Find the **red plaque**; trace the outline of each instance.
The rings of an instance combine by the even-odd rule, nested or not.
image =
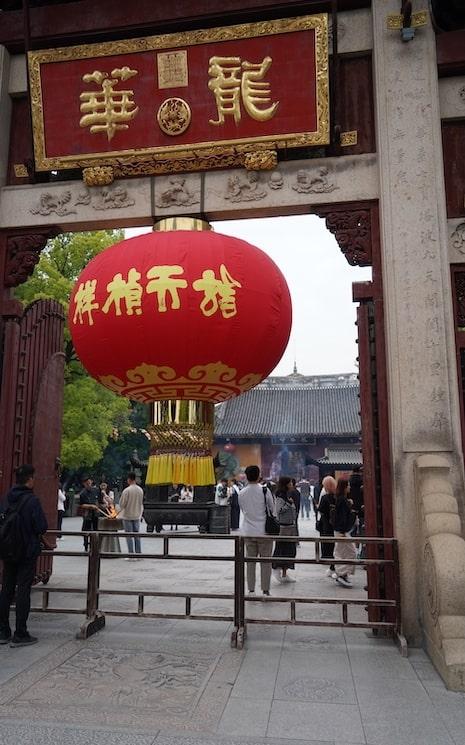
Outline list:
[[[29,65],[36,165],[39,171],[129,162],[142,158],[160,160],[252,152],[256,149],[323,145],[329,142],[327,14],[159,36],[29,53]]]

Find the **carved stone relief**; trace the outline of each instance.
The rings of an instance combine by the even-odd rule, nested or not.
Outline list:
[[[59,232],[55,229],[51,228],[43,231],[27,235],[18,235],[9,237],[7,243],[7,255],[5,275],[5,287],[16,287],[26,281],[29,276],[33,273],[35,267],[39,260],[41,252],[50,238],[55,237]]]
[[[296,181],[292,186],[293,189],[299,193],[329,193],[339,188],[329,177],[329,171],[327,167],[324,166],[319,168],[316,175],[312,175],[303,169],[298,171],[296,177]]]
[[[32,214],[46,216],[53,214],[60,216],[64,216],[77,213],[76,206],[81,205],[89,206],[95,210],[121,209],[131,207],[135,204],[135,200],[128,195],[128,190],[124,187],[120,185],[116,185],[94,189],[83,189],[74,200],[71,191],[67,190],[58,194],[49,192],[44,192],[40,195],[38,203],[28,211]]]
[[[47,216],[54,213],[60,216],[65,216],[71,214],[75,214],[77,210],[70,208],[73,206],[68,204],[72,199],[70,191],[64,191],[57,195],[49,192],[45,192],[40,195],[38,204],[34,207],[30,208],[30,213],[35,214],[39,214],[43,216]]]
[[[186,184],[186,179],[181,175],[173,175],[168,180],[169,184],[155,199],[156,207],[163,208],[178,206],[187,206],[200,203],[200,195],[199,191],[191,192]]]
[[[284,180],[281,172],[277,170],[271,173],[269,179],[269,187],[274,190],[277,190],[282,188],[284,184]]]
[[[457,225],[454,231],[451,235],[451,241],[453,248],[459,251],[460,253],[465,254],[465,222],[464,222]]]
[[[244,178],[237,174],[231,174],[228,179],[227,186],[224,198],[232,202],[243,202],[260,200],[266,197],[268,192],[260,180],[260,174],[254,171],[247,171]]]

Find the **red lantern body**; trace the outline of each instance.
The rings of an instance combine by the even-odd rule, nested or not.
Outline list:
[[[156,232],[120,242],[95,257],[81,273],[71,297],[69,323],[77,354],[90,374],[115,392],[143,402],[168,399],[184,399],[219,402],[252,388],[270,373],[284,352],[291,329],[291,303],[288,289],[281,271],[265,253],[241,240],[215,233],[177,230],[172,232]]]

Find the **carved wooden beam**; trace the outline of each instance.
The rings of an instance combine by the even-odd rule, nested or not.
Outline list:
[[[7,243],[7,251],[5,271],[4,286],[9,288],[18,286],[26,281],[33,272],[35,267],[39,260],[41,252],[49,239],[59,235],[59,229],[52,227],[43,228],[39,228],[28,234],[15,234],[8,236]]]
[[[326,226],[335,237],[341,249],[349,264],[353,266],[371,266],[372,260],[371,210],[367,208],[339,209],[322,208],[314,211],[321,217],[325,218]]]

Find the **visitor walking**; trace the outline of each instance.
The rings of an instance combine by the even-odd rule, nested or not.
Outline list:
[[[4,514],[10,509],[15,509],[19,517],[16,521],[18,532],[16,542],[19,547],[16,559],[3,559],[3,569],[2,588],[0,594],[0,644],[10,643],[11,648],[35,644],[39,639],[30,635],[27,628],[27,623],[30,610],[30,593],[35,574],[36,560],[41,550],[41,544],[49,548],[43,538],[48,528],[47,521],[39,500],[33,492],[34,478],[34,468],[30,465],[22,465],[16,471],[16,485],[11,488],[4,499],[1,510]],[[9,617],[11,604],[16,590],[16,621],[15,632],[12,637]]]
[[[136,482],[136,477],[134,472],[130,472],[127,477],[127,482],[128,486],[124,489],[121,495],[119,504],[120,510],[119,515],[122,519],[125,532],[132,533],[139,533],[141,520],[143,511],[143,502],[144,494],[143,490]],[[141,554],[141,541],[139,537],[126,537],[128,552],[131,554]],[[127,561],[133,561],[140,557],[131,556],[126,558]]]
[[[336,480],[331,476],[327,476],[323,479],[318,506],[318,510],[319,516],[316,524],[316,528],[319,532],[321,537],[329,538],[334,536],[334,529],[331,520],[331,513],[334,508],[336,500],[335,496],[336,488]],[[334,542],[321,542],[321,559],[334,559]],[[327,576],[332,577],[335,572],[335,567],[333,562],[326,571]]]
[[[336,540],[334,552],[336,581],[341,585],[345,587],[353,587],[349,577],[355,573],[355,566],[352,564],[336,563],[339,561],[352,560],[356,559],[356,548],[354,542],[342,542],[337,540],[339,538],[350,538],[352,529],[356,519],[356,514],[354,510],[352,501],[348,498],[349,486],[348,480],[342,478],[337,481],[334,526],[334,533]]]
[[[62,523],[65,512],[66,496],[61,487],[58,488],[57,503],[57,530],[61,531],[62,527]],[[61,536],[57,536],[57,540],[61,540]]]
[[[278,483],[275,497],[276,513],[280,527],[280,536],[293,536],[297,535],[296,521],[297,511],[294,501],[295,487],[292,479],[288,477],[280,477]],[[292,563],[284,562],[280,562],[278,558],[295,558],[296,554],[296,542],[282,541],[277,539],[273,556],[274,560],[272,566],[274,578],[281,583],[295,582],[296,580],[288,575],[288,570],[293,570],[296,566]]]
[[[274,514],[274,505],[273,498],[269,489],[259,484],[260,472],[258,465],[247,466],[245,472],[248,485],[241,490],[238,497],[239,505],[244,517],[242,527],[242,532],[245,538],[246,557],[259,558],[271,557],[274,542],[265,536],[266,513]],[[261,562],[260,566],[261,586],[262,591],[265,596],[270,595],[271,562]],[[247,562],[247,583],[249,593],[255,593],[256,571],[256,562]]]
[[[82,478],[83,489],[80,493],[80,508],[83,512],[83,516],[82,531],[98,531],[98,508],[105,506],[101,492],[93,485],[93,481],[90,477],[86,476]],[[88,551],[88,536],[84,536],[84,550]]]

